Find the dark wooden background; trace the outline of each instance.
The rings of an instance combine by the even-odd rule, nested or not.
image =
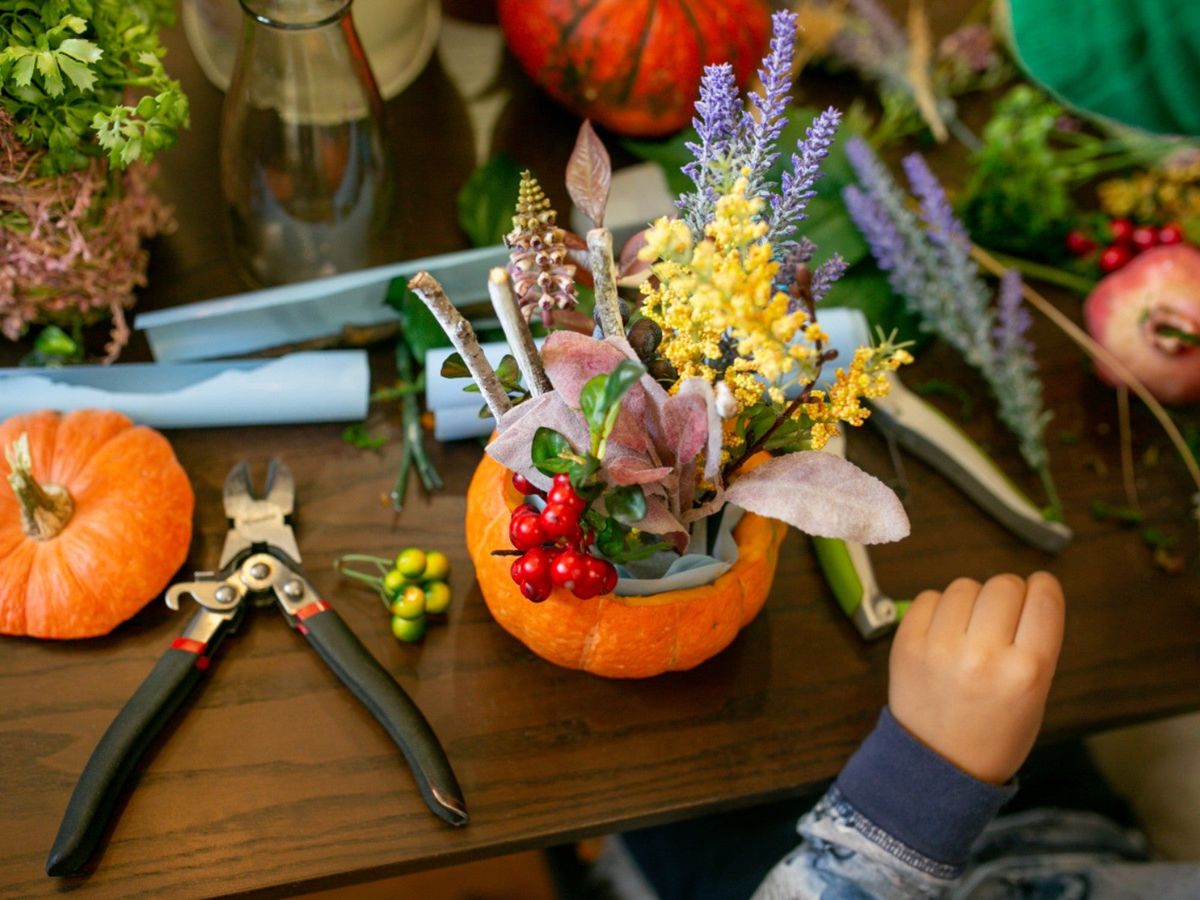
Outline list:
[[[471,442],[434,447],[448,489],[394,516],[382,503],[398,464],[398,422],[382,410],[373,424],[393,438],[381,452],[359,452],[341,441],[342,424],[178,431],[167,434],[196,489],[195,533],[185,572],[215,564],[225,529],[219,494],[225,473],[236,460],[249,459],[260,476],[266,459],[279,454],[296,473],[297,535],[311,579],[423,709],[443,740],[473,816],[468,828],[453,831],[425,811],[400,756],[383,731],[272,609],[254,610],[242,632],[230,638],[193,699],[152,746],[121,800],[92,868],[81,877],[46,878],[43,863],[76,779],[101,734],[186,621],[156,601],[109,637],[70,644],[0,638],[0,895],[16,897],[75,892],[120,897],[286,892],[358,881],[784,797],[829,780],[870,728],[885,696],[888,641],[866,645],[838,610],[803,534],[789,533],[768,607],[724,653],[692,672],[633,682],[608,681],[551,666],[535,657],[493,624],[476,587],[462,537],[465,485],[481,451]],[[1089,517],[1092,500],[1121,504],[1113,393],[1099,385],[1074,347],[1039,319],[1034,329],[1053,423],[1048,434],[1055,473],[1077,540],[1056,558],[1022,545],[916,460],[903,461],[913,536],[873,553],[879,579],[898,598],[968,575],[1047,568],[1064,581],[1068,596],[1066,643],[1049,706],[1044,737],[1051,739],[1200,707],[1200,598],[1187,475],[1147,415],[1135,410],[1136,452],[1159,448],[1158,464],[1138,466],[1138,482],[1149,522],[1179,536],[1188,569],[1174,578],[1156,570],[1138,534]],[[180,229],[155,243],[144,310],[241,290],[225,257],[215,158],[220,95],[200,76],[179,33],[172,33],[170,62],[193,100],[193,127],[162,161],[163,193],[176,205]],[[397,259],[459,249],[466,244],[455,223],[454,193],[474,166],[464,106],[435,58],[415,84],[389,105],[399,180]],[[332,561],[343,552],[390,553],[412,543],[444,549],[452,560],[455,599],[448,618],[415,647],[395,642],[376,597],[335,574]],[[509,72],[514,91],[492,143],[536,170],[562,210],[561,173],[578,124]],[[976,413],[962,423],[1034,497],[1039,491],[993,418],[986,390],[951,354],[934,348],[906,376],[911,384],[939,378],[963,385],[975,396]],[[851,458],[887,480],[896,478],[885,444],[868,428],[852,436]],[[386,347],[372,354],[376,384],[392,379]],[[136,338],[126,359],[147,359],[145,344]],[[1062,296],[1061,307],[1077,315],[1078,300]]]

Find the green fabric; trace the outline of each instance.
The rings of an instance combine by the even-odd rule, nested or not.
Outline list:
[[[1010,0],[1012,34],[1018,57],[1029,75],[1071,106],[1153,132],[1200,136],[1200,2],[1196,0]]]

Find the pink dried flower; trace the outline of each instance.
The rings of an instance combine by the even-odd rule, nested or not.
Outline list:
[[[527,171],[522,173],[512,231],[506,237],[506,244],[511,248],[509,270],[515,295],[526,317],[532,317],[535,310],[539,311],[548,326],[554,309],[574,309],[576,304],[575,283],[575,265],[566,262],[568,250],[563,230],[555,225],[556,214],[535,178]]]
[[[971,74],[983,74],[999,64],[1000,58],[997,52],[995,39],[989,27],[981,23],[973,23],[961,27],[943,38],[939,46],[939,56]]]
[[[129,331],[123,312],[135,305],[134,288],[144,286],[148,255],[141,242],[174,226],[171,212],[151,190],[154,168],[135,164],[122,173],[111,172],[105,159],[93,160],[87,168],[58,176],[36,175],[43,151],[31,149],[16,139],[11,117],[0,108],[0,332],[14,341],[33,324],[52,323],[71,327],[78,321],[88,324],[108,318],[112,324],[105,362],[114,360],[128,341]]]

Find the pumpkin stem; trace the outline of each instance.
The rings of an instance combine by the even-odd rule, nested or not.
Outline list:
[[[20,503],[23,531],[29,537],[36,540],[48,540],[60,533],[70,520],[74,511],[74,501],[66,488],[52,483],[41,485],[33,477],[27,434],[23,434],[5,449],[6,458],[11,470],[7,478]]]

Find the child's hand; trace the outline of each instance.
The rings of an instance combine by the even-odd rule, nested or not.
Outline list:
[[[1062,643],[1065,602],[1060,584],[1052,575],[1040,571],[1026,581],[1013,574],[997,575],[982,586],[967,577],[955,581],[942,593],[927,590],[918,596],[901,623],[891,650],[889,703],[892,714],[914,737],[960,768],[984,782],[1007,783],[1027,757],[1041,725],[1046,700]]]

